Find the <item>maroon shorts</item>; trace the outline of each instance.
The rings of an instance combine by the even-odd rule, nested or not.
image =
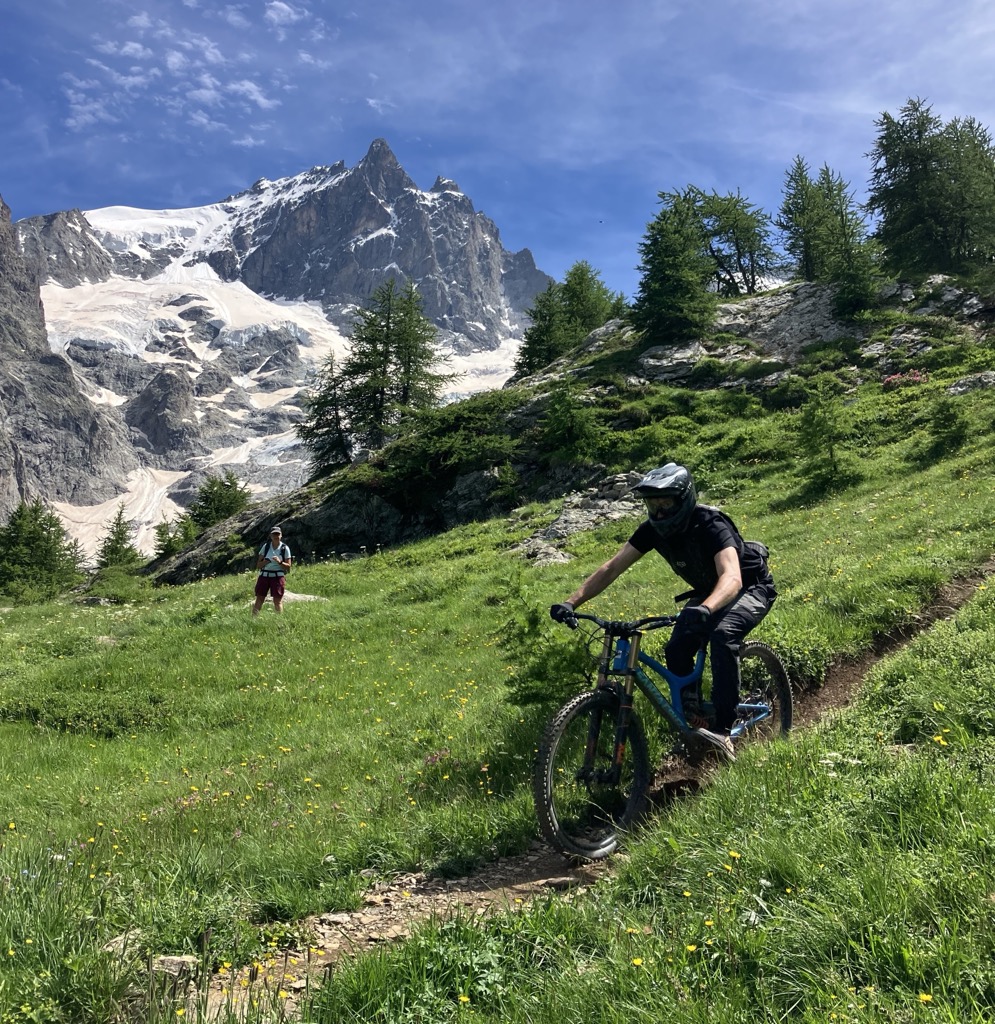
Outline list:
[[[282,598],[285,592],[285,577],[281,575],[269,577],[261,575],[257,579],[255,586],[255,596],[261,598],[265,598],[268,594],[272,594],[274,600]]]

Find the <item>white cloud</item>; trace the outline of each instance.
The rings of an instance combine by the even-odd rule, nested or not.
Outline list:
[[[153,55],[153,51],[135,40],[122,43],[107,41],[94,46],[97,51],[111,56],[120,56],[135,59],[147,59]]]
[[[161,71],[157,68],[148,69],[137,67],[128,68],[129,74],[121,73],[97,60],[89,57],[86,63],[100,70],[115,87],[131,92],[138,91],[145,89],[157,78],[161,76]]]
[[[130,27],[142,30],[149,29],[153,26],[153,22],[150,16],[147,12],[142,12],[129,18],[126,23]]]
[[[232,140],[234,145],[244,148],[254,148],[266,145],[266,140],[261,138],[254,137],[247,134],[240,138]]]
[[[233,27],[240,29],[247,29],[251,27],[251,21],[241,13],[241,8],[229,5],[225,7],[221,15],[222,19]]]
[[[224,130],[227,126],[223,123],[212,119],[205,111],[199,110],[195,110],[188,116],[188,122],[196,127],[211,131]]]
[[[94,97],[74,89],[66,89],[65,93],[69,106],[69,115],[64,122],[68,128],[74,131],[79,131],[100,123],[115,123],[119,120],[108,110],[106,101],[101,97]]]
[[[211,39],[201,34],[186,33],[182,38],[178,38],[175,43],[189,54],[192,61],[216,65],[224,65],[228,63],[218,45]]]
[[[281,26],[293,24],[308,17],[310,13],[305,9],[300,11],[282,0],[270,0],[266,6],[265,20],[276,26]]]
[[[396,105],[390,101],[376,98],[367,97],[365,101],[370,108],[374,110],[377,114],[382,116],[390,110],[395,108]]]
[[[135,41],[130,41],[123,44],[119,51],[119,55],[136,59],[147,59],[153,55],[153,51],[147,48]]]
[[[217,106],[221,104],[223,98],[220,83],[210,75],[205,73],[197,77],[199,88],[188,91],[186,96],[195,103],[211,106]]]
[[[329,61],[317,58],[307,51],[301,49],[298,53],[298,61],[302,64],[314,67],[321,70],[328,70],[333,64]]]
[[[280,105],[280,101],[267,98],[257,84],[249,80],[243,80],[227,85],[228,91],[244,97],[262,109],[271,109]]]
[[[186,57],[178,51],[174,50],[170,50],[166,54],[164,59],[168,70],[175,74],[179,74],[186,70],[190,63]]]

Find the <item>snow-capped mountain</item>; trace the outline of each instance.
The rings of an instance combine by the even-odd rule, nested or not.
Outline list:
[[[231,466],[261,496],[289,491],[302,483],[308,474],[293,429],[302,414],[296,400],[310,370],[330,354],[344,355],[356,308],[390,277],[414,282],[451,358],[448,368],[465,373],[456,387],[463,393],[500,386],[509,375],[524,326],[524,311],[551,279],[536,269],[530,252],[504,251],[496,228],[449,179],[439,178],[430,191],[418,190],[384,142],[378,139],[355,168],[339,163],[275,181],[263,180],[223,202],[193,209],[153,211],[116,207],[84,212],[73,210],[17,222],[22,257],[38,276],[51,354],[68,362],[78,387],[103,419],[131,441],[133,464],[118,481],[119,493],[94,492],[95,504],[79,504],[80,490],[38,480],[18,489],[23,497],[40,493],[53,502],[72,532],[91,549],[122,499],[139,529],[139,545],[150,551],[154,524],[188,503],[207,473]]]

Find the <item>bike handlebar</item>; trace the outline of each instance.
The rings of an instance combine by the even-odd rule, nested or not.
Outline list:
[[[612,634],[622,636],[630,635],[642,629],[651,630],[674,625],[678,619],[676,615],[652,616],[633,621],[618,621],[606,620],[590,614],[574,612],[571,616],[563,619],[563,623],[572,629],[577,629],[580,620],[585,620],[593,622],[600,628]]]

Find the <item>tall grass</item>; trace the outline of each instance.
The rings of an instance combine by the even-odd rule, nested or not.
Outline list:
[[[459,874],[488,859],[526,849],[536,832],[527,779],[544,712],[508,700],[525,688],[548,703],[578,686],[575,636],[550,624],[544,613],[628,536],[635,523],[617,523],[567,541],[573,562],[535,570],[510,549],[556,514],[553,502],[356,562],[295,568],[290,590],[322,598],[249,618],[252,575],[207,580],[112,607],[58,604],[0,609],[6,651],[0,682],[0,1021],[116,1020],[135,1003],[151,955],[189,952],[210,965],[250,963],[297,938],[294,923],[312,912],[356,908],[370,875],[417,868]],[[314,1009],[316,1019],[449,1020],[468,1014],[520,1020],[654,1018],[676,1004],[688,1019],[826,1019],[853,1003],[849,1019],[913,1019],[946,1006],[970,1019],[990,998],[991,982],[974,950],[989,950],[981,893],[993,892],[982,841],[990,829],[981,795],[990,780],[989,635],[981,625],[934,630],[935,664],[922,652],[872,686],[863,705],[836,729],[752,754],[694,803],[678,808],[630,848],[628,865],[605,895],[582,908],[550,903],[484,930],[459,921],[341,975]],[[702,471],[746,534],[768,541],[781,596],[758,634],[779,647],[799,681],[818,682],[831,660],[865,651],[882,632],[915,620],[942,582],[985,561],[995,546],[990,398],[972,398],[970,440],[927,467],[908,463],[909,432],[889,425],[891,440],[866,453],[859,486],[812,501],[800,500],[798,470],[773,419],[736,421],[758,463],[739,472],[716,427],[701,431]],[[667,610],[679,586],[659,558],[644,558],[595,606],[617,617]],[[373,981],[397,993],[377,1005]],[[951,692],[935,690],[947,661]],[[884,410],[875,391],[864,412]]]
[[[487,924],[466,920],[425,927],[410,944],[345,968],[319,995],[307,1018],[319,1024],[357,1020],[591,1022],[680,1020],[700,1021],[989,1021],[995,1008],[995,940],[991,904],[995,883],[991,789],[995,768],[995,596],[987,589],[957,619],[939,624],[897,657],[875,669],[858,703],[816,731],[747,752],[697,799],[659,815],[630,846],[615,875],[582,900],[551,899]]]

